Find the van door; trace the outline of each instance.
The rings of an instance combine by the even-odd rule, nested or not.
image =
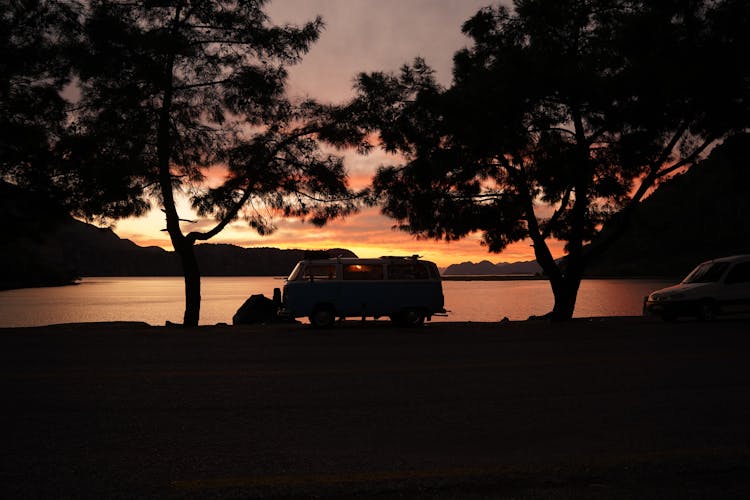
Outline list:
[[[383,314],[383,303],[388,294],[385,288],[384,275],[384,268],[382,263],[344,263],[342,267],[342,293],[337,304],[337,310],[341,315],[350,316],[379,316]]]
[[[424,311],[428,316],[443,309],[443,301],[442,288],[437,270],[432,268],[425,262],[414,260],[395,261],[395,260],[388,263],[388,279],[391,284],[391,294],[392,306],[395,311],[406,309],[419,309]]]

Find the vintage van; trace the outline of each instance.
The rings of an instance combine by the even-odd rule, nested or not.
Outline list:
[[[717,315],[737,313],[750,313],[750,255],[735,255],[701,263],[679,284],[652,292],[646,299],[644,309],[646,314],[659,316],[666,320],[673,320],[682,316],[693,316],[705,321],[713,320]]]
[[[434,315],[445,313],[441,280],[437,266],[432,262],[421,260],[416,256],[408,257],[387,256],[378,258],[341,258],[304,260],[299,262],[287,279],[283,289],[281,315],[289,317],[308,317],[312,325],[320,328],[332,326],[337,318],[355,317],[366,318],[388,317],[395,323],[407,326],[419,326]]]

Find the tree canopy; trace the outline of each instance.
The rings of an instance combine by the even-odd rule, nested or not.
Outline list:
[[[1,127],[34,144],[29,148],[11,147],[12,141],[5,141],[2,153],[3,177],[29,185],[57,178],[75,203],[67,205],[74,215],[112,220],[160,208],[165,213],[166,229],[184,268],[186,297],[185,325],[198,324],[200,304],[200,275],[193,251],[194,242],[210,239],[235,220],[243,218],[262,235],[273,231],[278,218],[295,216],[317,225],[356,210],[355,195],[350,191],[342,159],[320,148],[320,136],[336,137],[338,146],[359,145],[358,131],[335,127],[336,109],[307,100],[291,100],[286,93],[287,67],[298,62],[318,37],[324,25],[320,17],[302,25],[273,25],[264,11],[266,0],[140,0],[129,2],[105,0],[49,2],[40,0],[15,4],[1,15],[3,48],[12,49],[12,57],[3,60],[1,104],[12,112],[3,114]],[[209,230],[191,230],[178,208],[179,196],[187,196],[197,214],[217,221]],[[24,62],[26,53],[35,56]]]
[[[316,225],[356,209],[341,158],[321,151],[317,138],[331,110],[312,102],[294,102],[285,95],[286,66],[296,63],[318,37],[323,25],[320,17],[301,26],[273,26],[264,11],[264,0],[166,1],[113,2],[93,0],[85,23],[79,75],[83,97],[76,123],[81,131],[74,145],[79,165],[103,175],[119,176],[119,186],[139,193],[139,200],[159,199],[166,216],[166,229],[182,262],[186,280],[186,309],[184,323],[190,325],[198,323],[200,296],[199,273],[192,248],[194,242],[211,238],[236,218],[243,217],[262,235],[273,230],[275,217],[292,216],[306,217]],[[206,231],[183,231],[175,203],[175,191],[186,189],[199,216],[213,216],[218,224]],[[224,168],[223,182],[207,188],[205,175],[208,165]]]
[[[75,18],[67,5],[39,0],[24,2],[4,2],[0,15],[0,179],[24,186],[32,186],[38,193],[54,198],[54,202],[68,202],[65,190],[55,189],[65,183],[65,175],[58,146],[65,132],[66,102],[60,92],[70,83],[70,60],[65,49],[69,42],[68,34],[75,25]]]
[[[396,219],[400,227],[421,237],[452,240],[479,230],[490,251],[499,252],[512,242],[530,238],[537,260],[550,280],[555,299],[553,319],[571,318],[579,285],[589,255],[607,245],[596,238],[604,224],[626,220],[628,211],[662,179],[691,165],[719,140],[748,126],[748,54],[748,10],[739,1],[655,2],[616,0],[518,0],[512,10],[501,7],[482,9],[462,26],[472,45],[454,55],[454,82],[448,89],[437,86],[429,66],[419,59],[396,74],[378,73],[359,75],[358,97],[352,104],[364,126],[379,130],[384,147],[405,156],[405,164],[381,168],[373,183],[384,213]],[[550,237],[565,241],[567,255],[562,261],[554,259],[548,244]]]

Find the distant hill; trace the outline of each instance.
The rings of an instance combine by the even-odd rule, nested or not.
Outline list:
[[[80,276],[180,276],[182,272],[178,256],[173,252],[157,247],[141,247],[129,240],[119,238],[111,229],[101,229],[82,222],[73,220],[59,228],[57,234],[64,243],[66,258],[72,263]],[[306,250],[285,250],[267,247],[245,248],[228,244],[200,244],[195,246],[195,253],[203,276],[277,276],[288,275],[298,261],[304,258]],[[356,256],[346,249],[333,249],[326,252],[331,256]]]
[[[142,247],[129,240],[120,238],[110,229],[104,229],[67,217],[52,220],[37,212],[32,196],[7,183],[0,183],[0,204],[6,221],[14,230],[5,234],[11,236],[0,244],[0,257],[6,268],[0,275],[0,289],[68,284],[79,277],[92,276],[180,276],[182,271],[176,253],[157,247]],[[298,261],[304,258],[306,250],[285,250],[274,248],[246,248],[224,244],[202,244],[195,247],[196,255],[203,276],[287,276]],[[347,249],[332,249],[325,252],[330,256],[356,257]]]
[[[195,247],[197,257],[203,276],[287,276],[292,270],[298,261],[304,259],[306,250],[285,250],[274,248],[246,248],[225,244],[203,244]],[[354,253],[345,249],[336,248],[324,251],[328,257],[357,257]]]
[[[50,286],[71,283],[78,275],[65,259],[57,245],[47,244],[43,235],[51,232],[68,218],[56,203],[44,194],[22,190],[11,184],[0,180],[0,212],[3,222],[3,236],[0,240],[0,261],[4,265],[0,274],[0,289],[13,288],[23,286]]]
[[[460,275],[464,276],[477,275],[531,275],[541,273],[541,267],[534,261],[514,262],[516,263],[499,262],[495,264],[483,259],[480,263],[466,262],[449,265],[442,274],[449,276],[452,275]]]
[[[731,138],[715,148],[709,157],[686,172],[664,183],[638,207],[631,222],[621,237],[603,254],[588,266],[587,274],[605,276],[659,276],[682,277],[700,262],[723,256],[750,252],[750,159],[750,135],[740,135]]]

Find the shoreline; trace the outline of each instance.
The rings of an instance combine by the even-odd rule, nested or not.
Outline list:
[[[0,285],[0,292],[29,289],[54,288],[80,285],[82,279],[104,279],[135,278],[182,278],[182,275],[139,275],[107,276],[82,276],[73,281],[48,283],[43,284],[37,283],[22,284],[16,283],[5,283]],[[541,275],[441,275],[441,281],[547,281],[548,277]],[[590,280],[658,280],[679,282],[682,277],[666,276],[634,276],[612,275],[596,275],[592,276],[584,276],[581,281]],[[273,278],[281,281],[286,279],[286,276],[268,275],[207,275],[200,278]]]
[[[701,322],[691,318],[686,318],[672,322],[666,322],[656,316],[635,315],[631,316],[607,316],[579,317],[558,323],[542,317],[523,320],[473,321],[449,321],[427,322],[421,327],[411,328],[393,324],[389,319],[368,320],[350,319],[336,323],[332,328],[314,329],[309,323],[295,322],[282,322],[233,325],[228,323],[202,324],[195,327],[186,327],[178,323],[155,325],[140,321],[103,321],[60,323],[31,326],[0,326],[0,336],[7,333],[35,331],[39,333],[54,332],[80,333],[108,331],[123,333],[238,333],[276,334],[301,332],[315,334],[358,333],[428,334],[437,332],[459,334],[471,331],[519,331],[552,332],[594,329],[607,329],[611,332],[637,331],[639,327],[658,329],[710,330],[712,326],[720,325],[725,327],[731,325],[741,331],[750,331],[750,315],[738,315],[721,317],[711,322]]]
[[[352,318],[337,322],[333,327],[326,329],[315,329],[308,323],[293,321],[234,325],[230,323],[200,324],[196,327],[184,327],[181,323],[166,322],[162,325],[154,325],[146,322],[126,320],[56,323],[27,326],[0,326],[0,332],[12,330],[51,329],[96,329],[113,328],[119,330],[130,328],[137,329],[194,330],[245,330],[273,331],[286,329],[293,330],[303,329],[321,332],[334,332],[339,329],[370,329],[377,328],[408,332],[420,331],[426,329],[447,329],[471,327],[485,328],[490,327],[556,326],[574,326],[595,323],[599,324],[604,323],[624,325],[631,325],[635,323],[663,323],[661,319],[652,316],[634,315],[632,316],[609,316],[575,317],[568,321],[554,322],[541,316],[524,320],[508,320],[507,318],[495,321],[426,321],[422,327],[411,328],[395,325],[388,319],[368,319],[364,321]],[[694,322],[686,319],[685,323]]]

